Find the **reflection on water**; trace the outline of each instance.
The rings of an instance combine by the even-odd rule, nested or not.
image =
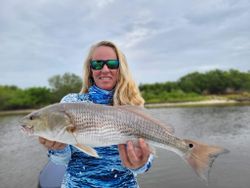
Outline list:
[[[166,122],[174,127],[176,135],[182,138],[189,138],[202,141],[207,143],[219,145],[230,150],[229,154],[222,155],[215,161],[214,166],[211,171],[210,178],[209,187],[218,188],[250,188],[250,156],[249,152],[250,144],[250,107],[244,106],[242,107],[213,107],[191,108],[172,108],[150,109],[150,112],[160,119]],[[37,138],[29,138],[21,134],[17,126],[17,120],[22,116],[8,116],[6,117],[0,117],[0,142],[1,146],[0,151],[1,155],[0,166],[0,177],[1,187],[9,188],[16,187],[36,187],[38,174],[42,167],[47,162],[46,150],[38,144]],[[173,153],[161,149],[157,149],[157,157],[152,168],[146,174],[139,176],[140,188],[150,188],[154,187],[161,188],[191,188],[195,187],[202,188],[208,188],[186,164],[180,157]]]

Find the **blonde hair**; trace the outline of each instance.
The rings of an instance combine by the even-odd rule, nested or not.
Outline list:
[[[102,41],[92,46],[86,59],[84,63],[83,72],[83,86],[81,92],[82,93],[87,93],[89,88],[94,84],[93,81],[90,68],[90,61],[92,60],[92,56],[96,48],[102,46],[107,46],[113,48],[116,53],[118,59],[120,63],[118,80],[115,89],[114,87],[113,105],[132,105],[143,106],[144,104],[144,100],[141,96],[140,92],[134,80],[133,80],[130,72],[128,66],[125,56],[117,47],[114,43],[107,41]]]

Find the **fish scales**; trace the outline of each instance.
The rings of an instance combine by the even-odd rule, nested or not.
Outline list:
[[[144,138],[153,142],[158,142],[162,144],[166,144],[170,146],[174,146],[180,141],[168,133],[164,127],[158,125],[153,122],[142,117],[136,114],[117,108],[112,107],[87,104],[85,108],[80,104],[72,104],[72,106],[68,104],[65,109],[67,113],[69,113],[75,124],[77,131],[77,135],[81,140],[81,137],[86,137],[87,133],[89,138],[91,134],[101,142],[100,144],[118,144],[124,142],[124,140],[133,139]],[[111,143],[107,142],[111,140]],[[186,148],[186,145],[183,146]]]
[[[114,126],[111,126],[114,122],[111,125],[110,121],[103,121],[103,118],[107,119],[107,117],[111,117],[113,122],[115,120],[112,115],[113,114],[107,113],[110,111],[106,111],[105,116],[106,114],[106,118],[105,118],[103,113],[98,109],[93,109],[87,105],[87,108],[80,108],[83,106],[78,106],[72,105],[75,107],[69,107],[70,110],[65,109],[70,115],[73,120],[74,124],[76,127],[76,133],[77,139],[81,141],[81,139],[84,143],[89,142],[93,139],[95,139],[95,144],[104,146],[106,145],[115,144],[114,140],[118,140],[121,136],[116,136],[118,132],[117,131]],[[94,110],[97,115],[93,115],[93,110]]]

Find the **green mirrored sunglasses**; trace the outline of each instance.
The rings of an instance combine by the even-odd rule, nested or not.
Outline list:
[[[111,59],[109,60],[92,60],[90,63],[90,67],[94,70],[100,70],[105,66],[103,65],[108,65],[106,66],[110,69],[118,69],[119,67],[119,61],[117,60]]]

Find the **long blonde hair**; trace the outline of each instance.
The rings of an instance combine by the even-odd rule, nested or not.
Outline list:
[[[92,46],[86,59],[84,63],[83,72],[83,86],[81,90],[81,93],[87,93],[89,88],[93,85],[93,81],[90,68],[90,61],[92,60],[92,56],[96,48],[102,46],[106,46],[110,47],[115,50],[118,59],[120,63],[118,80],[116,85],[114,94],[113,99],[113,105],[136,105],[143,106],[144,104],[144,100],[141,96],[140,92],[135,82],[132,78],[131,74],[129,70],[125,55],[119,50],[115,44],[109,41],[102,41]]]

